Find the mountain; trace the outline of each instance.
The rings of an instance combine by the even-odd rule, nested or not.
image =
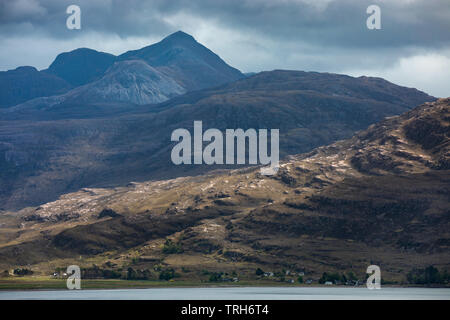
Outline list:
[[[346,140],[315,149],[308,153],[287,157],[275,176],[262,176],[256,167],[176,179],[135,183],[115,188],[87,188],[62,196],[57,201],[0,216],[0,243],[1,267],[27,266],[37,272],[48,274],[57,266],[62,267],[74,263],[89,268],[94,260],[98,268],[124,274],[130,266],[136,270],[148,270],[148,278],[157,279],[160,272],[173,268],[183,279],[207,281],[211,274],[224,273],[238,275],[240,279],[257,279],[256,268],[288,278],[295,274],[304,273],[304,278],[316,281],[324,272],[353,273],[363,281],[368,264],[375,264],[381,267],[383,279],[395,283],[405,283],[409,272],[432,265],[448,271],[450,264],[450,218],[448,208],[450,189],[450,98],[421,105],[399,116],[387,118]]]
[[[42,77],[62,79],[74,86],[73,91],[61,90],[57,91],[58,87],[53,88],[54,92],[37,94],[28,98],[23,97],[16,103],[9,102],[6,96],[5,106],[10,106],[22,102],[14,110],[20,110],[24,113],[32,112],[36,109],[46,110],[56,105],[63,109],[68,105],[84,103],[131,103],[140,105],[160,103],[188,91],[215,86],[236,80],[245,77],[240,71],[227,65],[221,58],[195,40],[192,36],[180,31],[165,38],[159,43],[138,50],[126,52],[118,57],[113,55],[85,48],[78,49],[58,55],[49,68],[39,73]],[[15,90],[36,90],[34,83],[7,83]],[[0,95],[0,106],[3,99]]]
[[[127,60],[115,62],[105,73],[100,79],[82,86],[77,87],[62,95],[49,97],[43,97],[31,100],[15,107],[14,110],[23,110],[27,111],[37,108],[47,110],[56,105],[60,105],[59,108],[64,108],[69,104],[77,103],[78,104],[117,102],[125,102],[129,104],[156,104],[187,92],[176,81],[140,60]]]
[[[80,48],[72,51],[59,54],[49,67],[45,72],[55,75],[65,80],[72,85],[76,87],[100,79],[108,68],[115,62],[116,58],[114,55],[87,48]]]
[[[178,31],[165,38],[160,42],[138,50],[129,51],[119,56],[118,60],[140,59],[145,61],[151,66],[173,78],[188,91],[202,89],[208,87],[212,87],[237,80],[244,77],[240,71],[228,65],[217,55],[210,50],[199,43],[191,36],[181,31]]]
[[[396,111],[404,112],[412,105],[418,104],[417,101],[429,101],[430,96],[414,88],[406,88],[392,83],[386,80],[381,78],[361,76],[362,77],[353,77],[340,74],[296,71],[284,70],[275,70],[271,72],[262,72],[243,81],[235,82],[227,86],[228,91],[236,91],[240,92],[251,91],[257,92],[262,94],[265,91],[275,92],[280,91],[293,95],[299,90],[306,94],[330,96],[335,99],[346,100],[364,99],[397,106]],[[383,108],[374,108],[373,112],[385,112]]]
[[[404,88],[377,78],[355,78],[336,74],[289,71],[272,71],[263,73],[214,88],[187,93],[160,104],[138,108],[125,104],[91,104],[77,102],[82,96],[69,103],[31,109],[10,108],[7,112],[0,112],[0,164],[3,169],[0,173],[0,201],[2,209],[16,209],[55,200],[59,195],[85,187],[122,185],[132,181],[140,181],[198,174],[221,167],[203,165],[189,166],[176,166],[171,163],[170,155],[173,144],[170,140],[172,131],[178,128],[192,129],[194,121],[202,119],[204,129],[209,128],[227,129],[270,128],[280,129],[280,153],[282,157],[309,151],[316,147],[351,137],[355,132],[387,117],[403,113],[413,106],[435,99],[415,89]]]
[[[26,101],[37,97],[61,94],[67,92],[72,86],[60,77],[42,72],[40,72],[33,67],[26,66],[24,67],[19,67],[13,70],[5,71],[0,72],[0,108],[6,108]]]
[[[90,84],[75,89],[67,94],[67,98],[73,101],[88,102],[117,101],[128,102],[138,104],[153,104],[165,101],[175,96],[180,95],[187,91],[176,82],[176,81],[140,60],[128,60],[115,63],[106,73],[101,79]]]

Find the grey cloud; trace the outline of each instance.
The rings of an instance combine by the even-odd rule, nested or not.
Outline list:
[[[15,1],[0,1],[0,23],[23,22],[31,21],[35,21],[36,18],[43,17],[47,14],[47,10],[40,4],[38,0],[19,0]]]
[[[274,38],[293,41],[300,40],[325,45],[352,47],[365,46],[373,47],[413,45],[418,46],[434,46],[439,47],[450,44],[450,33],[445,31],[450,30],[450,2],[446,0],[418,0],[414,1],[400,0],[396,1],[350,0],[318,1],[327,4],[322,6],[314,5],[315,1],[243,1],[239,0],[211,1],[196,1],[181,0],[166,2],[165,11],[173,13],[182,10],[196,16],[213,18],[220,22],[224,27],[234,28],[241,32],[258,32]],[[366,28],[366,8],[371,4],[377,4],[381,7],[383,28],[378,32],[369,32]]]
[[[185,13],[201,19],[213,19],[226,28],[231,28],[241,32],[257,32],[273,38],[288,41],[302,40],[310,43],[340,47],[353,47],[428,46],[439,47],[450,44],[450,15],[450,2],[446,0],[387,1],[367,0],[318,0],[314,1],[296,0],[244,0],[216,0],[212,1],[186,0],[155,0],[151,1],[137,0],[122,1],[112,0],[89,1],[85,0],[22,0],[10,1],[1,0],[0,5],[2,10],[0,30],[12,30],[6,26],[16,26],[25,22],[31,23],[38,31],[56,37],[66,37],[69,31],[65,28],[64,22],[66,18],[65,9],[69,4],[78,4],[82,8],[83,26],[85,30],[116,34],[122,37],[162,34],[173,31],[164,19],[172,14]],[[369,33],[365,26],[367,6],[374,3],[379,4],[382,10],[382,30]]]
[[[47,49],[53,57],[62,48],[67,48],[67,40],[77,44],[85,42],[90,44],[100,36],[110,40],[115,37],[127,44],[132,39],[159,39],[179,29],[189,32],[232,64],[244,71],[257,71],[278,68],[284,68],[339,72],[357,68],[361,70],[392,68],[400,59],[423,54],[444,52],[446,57],[450,43],[450,0],[202,0],[130,0],[126,1],[112,0],[0,0],[0,39],[17,39],[7,43],[16,43],[31,36],[35,39],[44,39],[43,43],[53,43],[55,47]],[[65,11],[69,4],[78,4],[82,10],[82,31],[67,30],[65,26],[67,15]],[[371,4],[378,4],[382,11],[382,30],[371,31],[366,28],[366,8]],[[2,66],[14,64],[17,56],[8,63],[8,54],[1,54]],[[42,47],[40,51],[43,56],[46,51]],[[101,43],[94,49],[102,49]],[[66,43],[58,47],[57,42]]]

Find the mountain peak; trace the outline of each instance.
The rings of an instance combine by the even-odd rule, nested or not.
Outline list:
[[[161,41],[192,41],[196,42],[196,41],[193,36],[190,35],[180,30],[178,31],[173,33],[168,36]]]
[[[162,68],[169,76],[173,78],[186,89],[190,91],[218,85],[236,80],[243,77],[240,71],[227,65],[219,56],[198,42],[190,35],[182,31],[178,31],[171,34],[159,42],[143,48],[126,52],[118,57],[118,60],[143,60],[151,66],[155,68]]]
[[[102,52],[87,48],[80,48],[67,52],[59,54],[46,71],[57,76],[65,80],[69,83],[75,86],[83,85],[101,78],[105,71],[113,64],[116,59],[114,55],[108,53]]]

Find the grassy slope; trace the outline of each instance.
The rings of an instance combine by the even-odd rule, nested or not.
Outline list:
[[[152,269],[158,264],[181,273],[182,268],[190,269],[179,279],[200,284],[208,278],[199,276],[204,269],[213,272],[238,272],[241,280],[255,281],[255,268],[262,267],[265,271],[304,270],[315,280],[325,271],[342,272],[354,271],[360,279],[369,264],[379,264],[386,279],[402,282],[410,269],[434,264],[441,270],[450,267],[448,203],[449,186],[448,153],[449,100],[442,100],[437,104],[423,106],[405,115],[387,120],[352,138],[290,159],[284,163],[276,177],[262,177],[256,169],[166,181],[132,184],[126,187],[113,189],[89,189],[66,195],[57,202],[0,217],[3,225],[0,267],[30,266],[34,271],[49,274],[57,267],[75,264],[85,267],[110,263],[116,268]],[[162,249],[168,237],[185,250],[176,254],[165,254]],[[98,214],[106,206],[120,213],[120,217],[98,219]],[[80,214],[74,217],[59,216],[68,212]]]

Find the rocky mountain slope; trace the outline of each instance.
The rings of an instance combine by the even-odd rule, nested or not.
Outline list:
[[[138,104],[155,104],[169,99],[175,96],[183,94],[187,91],[173,79],[155,69],[141,60],[127,60],[115,63],[106,73],[101,79],[88,85],[76,88],[68,95],[68,99],[73,101],[86,102],[123,101]]]
[[[127,60],[125,61],[115,62],[100,79],[82,86],[77,87],[62,95],[57,96],[37,98],[16,106],[10,110],[26,112],[35,108],[47,110],[56,105],[60,108],[65,108],[69,104],[75,103],[79,105],[93,103],[118,102],[122,101],[131,104],[156,104],[187,92],[184,88],[179,85],[177,81],[162,73],[141,60]]]
[[[119,56],[117,60],[131,60],[140,59],[176,80],[182,86],[188,91],[197,90],[222,84],[244,78],[244,75],[238,70],[226,64],[220,57],[210,50],[196,41],[192,36],[180,31],[178,31],[165,38],[160,42],[138,50],[129,51]]]
[[[412,268],[422,268],[432,264],[446,271],[450,266],[450,213],[449,209],[450,179],[450,99],[441,99],[422,105],[400,116],[392,117],[373,125],[349,139],[315,149],[308,153],[288,157],[275,176],[261,176],[257,167],[175,179],[135,183],[115,188],[86,188],[41,206],[0,215],[0,264],[3,268],[20,265],[44,272],[75,263],[84,266],[96,265],[106,269],[126,272],[127,268],[161,270],[172,268],[183,277],[202,279],[212,272],[236,273],[241,277],[255,277],[256,267],[271,272],[286,270],[305,273],[306,278],[317,279],[324,272],[353,272],[362,277],[368,265],[377,263],[381,268],[384,279],[402,282]]]
[[[413,106],[435,98],[417,90],[401,87],[378,78],[356,78],[335,74],[293,71],[272,71],[259,74],[211,89],[206,89],[188,93],[152,107],[132,107],[128,104],[104,104],[66,103],[49,106],[49,101],[34,109],[14,107],[0,113],[0,164],[3,169],[0,173],[0,209],[17,209],[54,200],[61,194],[77,190],[84,187],[122,185],[132,180],[138,181],[198,174],[215,168],[207,165],[187,166],[174,166],[169,158],[173,144],[170,140],[171,132],[178,128],[192,129],[194,121],[202,119],[204,128],[233,129],[280,128],[280,150],[281,156],[306,152],[314,148],[348,137],[385,117],[400,114]],[[96,82],[96,89],[91,85],[75,89],[69,92],[81,100],[87,95],[91,97],[112,94],[108,88],[113,85],[104,77]],[[161,83],[166,83],[168,90],[163,92],[154,90],[148,82],[142,82],[142,88],[133,92],[148,92],[149,96],[136,95],[135,98],[152,98],[154,93],[168,95],[178,89],[162,76]],[[128,94],[133,87],[126,85],[129,73],[119,68],[114,76],[124,81]],[[146,62],[122,61],[138,67]],[[160,74],[153,69],[149,69],[149,76]],[[125,99],[132,99],[123,92]]]

